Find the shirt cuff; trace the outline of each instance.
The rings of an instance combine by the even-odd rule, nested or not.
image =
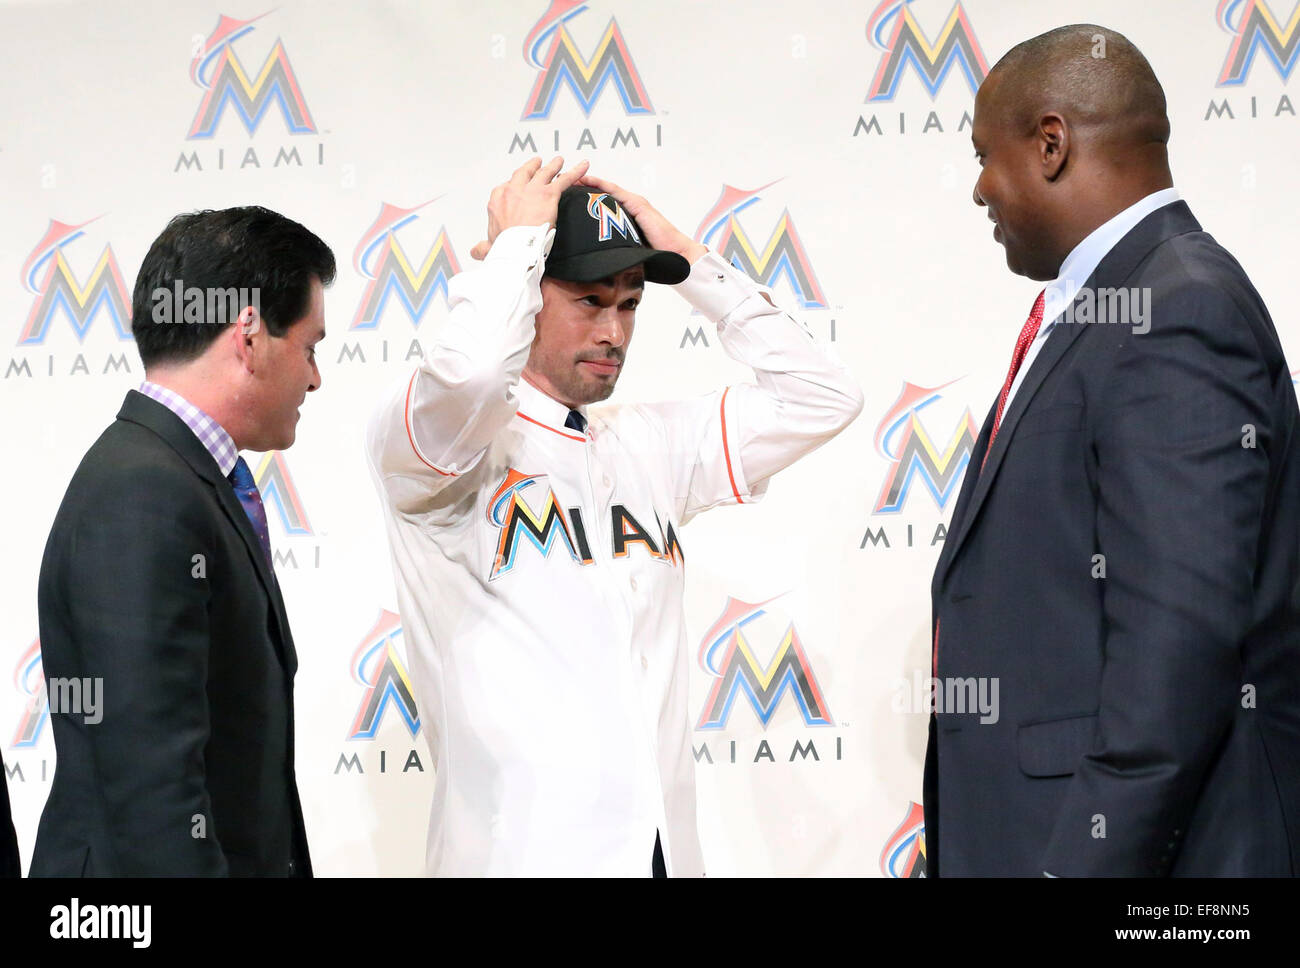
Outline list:
[[[500,231],[483,262],[515,261],[524,263],[529,271],[544,265],[552,246],[555,230],[548,222],[537,226],[514,226]]]
[[[761,291],[761,287],[745,274],[727,262],[714,252],[709,251],[692,265],[690,273],[686,280],[673,286],[689,303],[715,324],[724,319],[733,312],[750,296]]]

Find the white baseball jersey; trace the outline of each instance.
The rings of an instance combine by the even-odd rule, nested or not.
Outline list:
[[[554,231],[542,226],[502,231],[482,265],[458,274],[449,285],[450,314],[420,367],[377,412],[367,432],[368,453],[384,505],[411,677],[437,773],[428,849],[430,873],[536,875],[648,875],[657,830],[670,874],[701,873],[688,709],[687,636],[683,614],[684,524],[703,509],[758,499],[771,475],[846,427],[863,405],[859,388],[794,319],[776,308],[760,286],[710,252],[675,289],[716,324],[725,351],[754,368],[758,385],[735,386],[691,401],[584,408],[586,432],[565,427],[568,408],[522,379],[541,303],[540,280]]]

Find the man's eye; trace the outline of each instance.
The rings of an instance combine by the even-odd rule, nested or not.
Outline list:
[[[634,299],[630,299],[625,301],[623,309],[631,311],[636,309],[639,304],[638,300]]]
[[[596,307],[600,305],[599,297],[592,295],[584,296],[581,301],[591,306]]]

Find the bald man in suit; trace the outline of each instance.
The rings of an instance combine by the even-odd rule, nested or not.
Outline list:
[[[1126,38],[1102,27],[1074,24],[1014,47],[990,73],[977,93],[972,137],[981,168],[973,200],[990,215],[1011,272],[1046,283],[1017,339],[1009,373],[977,440],[932,584],[935,675],[942,684],[997,680],[1001,707],[994,722],[958,709],[940,709],[931,721],[925,776],[927,860],[929,875],[1295,875],[1300,867],[1300,418],[1288,364],[1264,302],[1237,261],[1203,230],[1174,187],[1166,150],[1170,129],[1163,92],[1147,60]]]

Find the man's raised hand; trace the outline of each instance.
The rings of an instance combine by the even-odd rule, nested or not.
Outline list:
[[[508,181],[496,187],[490,195],[488,206],[488,238],[475,244],[471,250],[471,257],[480,260],[484,258],[500,233],[508,228],[518,226],[556,225],[559,195],[583,176],[590,163],[581,160],[569,170],[561,173],[563,159],[557,156],[543,166],[540,158],[535,157],[516,170]]]
[[[584,175],[576,180],[578,184],[588,186],[614,197],[626,212],[634,218],[646,237],[646,243],[656,249],[675,252],[683,256],[692,264],[708,252],[707,247],[697,242],[676,228],[642,196],[633,194],[608,180],[588,175]]]

